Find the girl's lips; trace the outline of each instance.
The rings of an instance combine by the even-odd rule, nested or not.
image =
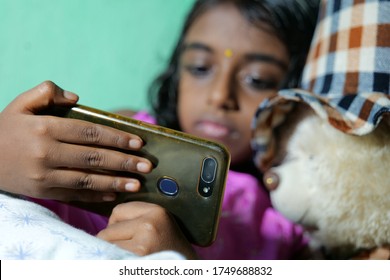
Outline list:
[[[223,124],[213,121],[204,120],[197,123],[196,128],[198,132],[206,137],[207,137],[219,139],[226,137],[230,134],[231,130],[229,127]]]

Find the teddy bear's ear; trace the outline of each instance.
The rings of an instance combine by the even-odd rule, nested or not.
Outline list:
[[[274,163],[275,147],[275,141],[274,137],[270,137],[267,149],[264,153],[257,153],[254,160],[257,167],[260,171],[262,173],[266,172],[266,171],[272,167]]]
[[[257,124],[253,131],[253,142],[257,144],[255,151],[255,163],[259,170],[263,173],[273,167],[281,164],[285,158],[288,144],[299,122],[305,117],[315,114],[311,107],[304,103],[289,101],[285,99],[279,101],[264,111],[258,114],[256,124]]]
[[[261,172],[264,172],[270,168],[274,163],[275,156],[277,152],[277,145],[275,140],[274,129],[285,121],[287,115],[293,108],[292,102],[288,102],[278,97],[268,100],[258,108],[252,123],[252,142],[251,142],[254,153],[254,163]]]

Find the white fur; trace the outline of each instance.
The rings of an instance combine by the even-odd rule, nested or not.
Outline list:
[[[387,124],[383,124],[372,133],[365,136],[353,136],[340,132],[316,116],[311,116],[301,120],[287,145],[287,157],[281,165],[272,169],[281,178],[278,188],[271,193],[272,202],[277,209],[287,217],[308,227],[317,229],[312,231],[313,241],[323,245],[327,248],[344,248],[348,246],[354,248],[371,248],[390,243],[390,129]]]

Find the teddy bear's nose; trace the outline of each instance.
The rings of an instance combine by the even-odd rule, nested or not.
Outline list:
[[[270,171],[266,171],[263,176],[263,182],[266,188],[270,191],[274,190],[278,187],[279,183],[279,177],[275,172],[268,170]]]

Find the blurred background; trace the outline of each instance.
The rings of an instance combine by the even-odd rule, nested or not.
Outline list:
[[[0,111],[19,94],[46,80],[51,80],[63,88],[76,93],[81,97],[78,103],[109,111],[127,108],[135,110],[148,109],[146,94],[149,85],[165,66],[178,37],[184,19],[194,0],[11,0],[0,0]]]

